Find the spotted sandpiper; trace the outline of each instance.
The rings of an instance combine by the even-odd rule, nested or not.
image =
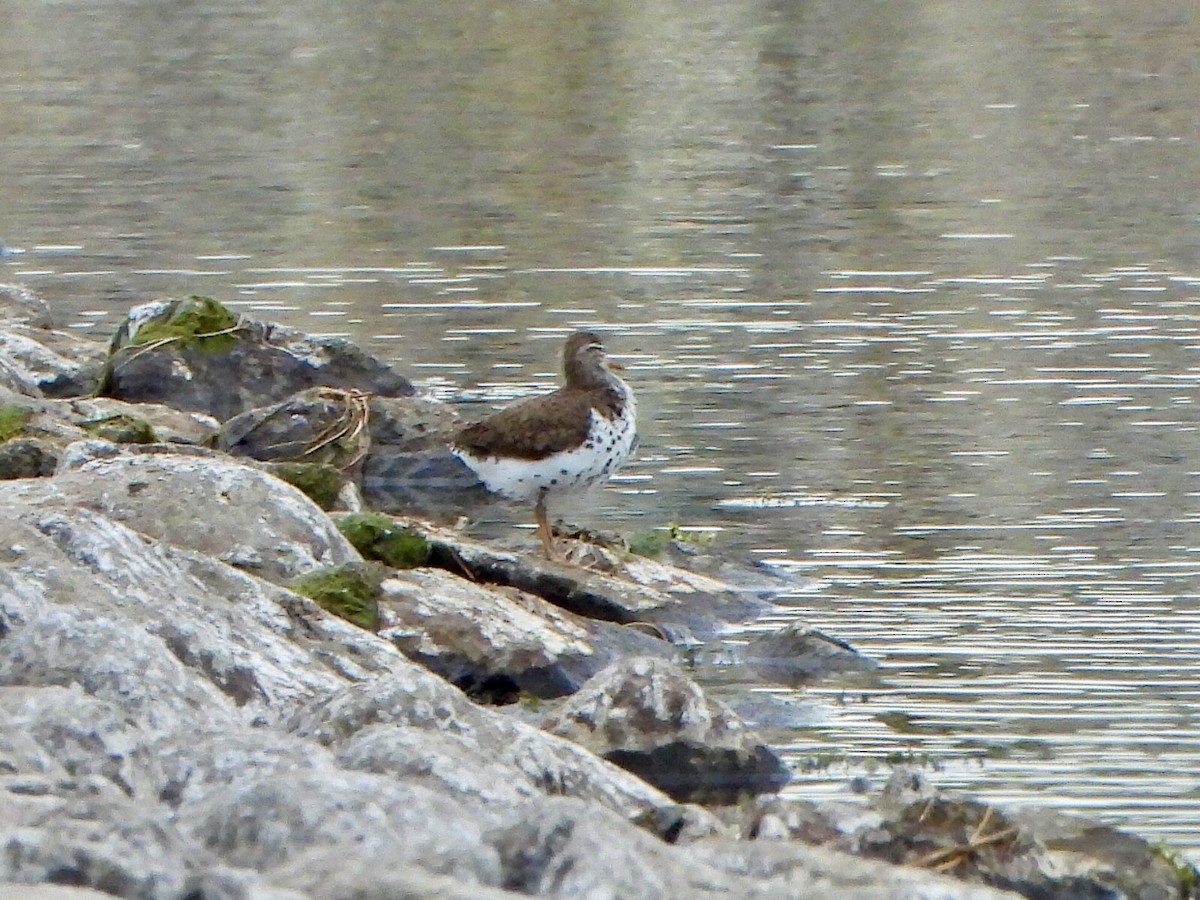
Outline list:
[[[636,444],[635,401],[629,386],[613,371],[620,366],[608,359],[599,338],[593,332],[578,331],[567,337],[563,353],[564,386],[547,395],[524,399],[458,431],[451,450],[493,492],[516,502],[534,502],[538,533],[547,557],[554,558],[554,546],[546,505],[549,496],[583,491],[595,484],[604,482],[628,459]]]

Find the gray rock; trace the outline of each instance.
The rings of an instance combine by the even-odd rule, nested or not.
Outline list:
[[[79,782],[94,778],[106,781],[127,797],[154,798],[156,785],[147,780],[144,773],[154,761],[148,733],[118,705],[87,695],[77,681],[69,687],[48,686],[38,687],[9,686],[0,691],[0,771],[25,775],[52,773],[61,789],[68,778]]]
[[[417,397],[356,396],[347,392],[320,388],[310,388],[270,405],[249,410],[225,422],[220,431],[217,447],[235,456],[245,456],[264,461],[295,460],[330,463],[341,467],[357,457],[401,454],[436,449],[446,450],[458,419],[445,404]]]
[[[710,839],[677,846],[668,845],[645,833],[631,832],[626,823],[611,814],[588,809],[577,801],[561,798],[542,805],[537,812],[493,837],[503,858],[510,888],[532,896],[606,898],[640,900],[743,897],[767,900],[980,900],[1017,900],[1015,894],[966,885],[949,878],[868,861],[833,851],[794,843],[750,842]]]
[[[57,452],[52,444],[42,439],[29,437],[30,438],[13,438],[0,444],[0,480],[6,480],[51,476],[57,468],[58,460]]]
[[[696,860],[725,873],[753,877],[757,891],[744,896],[785,899],[801,897],[807,900],[929,900],[1017,900],[1022,895],[993,887],[965,883],[957,879],[922,869],[892,865],[822,847],[809,846],[799,841],[735,841],[715,839],[691,844],[681,849]],[[1077,898],[1072,894],[1059,894],[1064,898]]]
[[[201,297],[142,305],[132,310],[112,341],[105,394],[132,402],[162,402],[177,409],[205,413],[223,422],[248,410],[273,404],[311,387],[322,386],[394,396],[409,396],[414,392],[410,383],[387,365],[343,339],[310,337],[292,329],[243,319],[231,328],[221,328],[223,339],[205,338],[156,343],[137,343],[139,332],[147,333],[152,326],[181,321],[181,316],[196,315],[198,323],[223,315],[234,322],[228,311],[216,311]]]
[[[29,372],[4,357],[0,357],[0,386],[9,391],[21,395],[41,398],[43,395],[36,381]]]
[[[165,729],[284,717],[313,696],[339,689],[347,678],[361,678],[412,666],[392,646],[326,613],[310,601],[210,559],[155,543],[95,513],[0,502],[5,521],[0,544],[20,567],[0,567],[0,630],[7,629],[0,665],[0,684],[65,685],[78,681],[85,690]]]
[[[132,404],[106,397],[96,397],[54,401],[50,406],[61,412],[62,416],[76,426],[88,430],[97,424],[121,416],[142,420],[152,428],[158,441],[190,445],[207,445],[216,435],[220,423],[211,417],[198,413],[180,411],[164,405],[151,403]]]
[[[7,371],[15,374],[20,383],[33,385],[46,397],[65,397],[82,396],[92,393],[98,385],[103,366],[104,349],[98,344],[67,332],[44,330],[24,324],[6,324],[0,331],[0,362]]]
[[[299,461],[330,464],[341,469],[360,462],[369,449],[369,406],[366,398],[344,391],[318,387],[299,392],[278,403],[246,411],[223,423],[217,441],[218,448],[234,456],[243,456],[264,461]]]
[[[207,681],[196,679],[160,640],[139,629],[132,629],[121,617],[109,618],[98,616],[94,608],[82,610],[29,597],[30,592],[42,593],[47,587],[67,602],[83,579],[72,578],[75,573],[61,573],[52,586],[22,583],[12,571],[0,571],[0,626],[4,631],[4,653],[0,657],[0,685],[61,686],[80,685],[89,695],[116,705],[124,712],[154,728],[175,728],[199,721],[215,726],[236,720],[217,688]]]
[[[313,900],[518,900],[524,895],[431,872],[415,866],[380,865],[380,859],[367,849],[354,846],[342,846],[331,849],[313,849],[301,854],[293,861],[270,871],[272,883],[293,886],[304,890],[304,896]]]
[[[676,799],[684,801],[735,802],[742,796],[778,791],[790,778],[785,764],[728,708],[705,697],[700,688],[675,667],[658,659],[640,658],[619,662],[599,673],[542,723],[547,730],[574,741],[647,780]]]
[[[595,673],[618,657],[617,648],[670,656],[673,648],[664,642],[605,623],[590,622],[570,614],[537,597],[481,586],[441,570],[419,569],[397,574],[383,583],[380,636],[391,641],[407,655],[474,696],[506,691],[551,699],[573,692]]]
[[[411,774],[414,767],[431,770],[438,765],[469,765],[467,751],[474,748],[493,764],[509,768],[512,789],[523,795],[530,789],[556,796],[574,796],[613,810],[630,819],[671,804],[661,792],[627,772],[599,758],[571,742],[545,733],[530,725],[475,706],[442,680],[415,667],[365,683],[349,686],[295,713],[289,724],[293,733],[333,747],[345,764],[380,773]],[[415,756],[407,729],[438,734],[425,760]],[[450,758],[439,764],[438,752],[450,753]],[[440,738],[447,735],[460,740],[447,743]],[[717,827],[712,820],[700,830]]]
[[[153,454],[125,454],[107,459],[96,459],[60,473],[53,484],[66,500],[88,506],[138,531],[180,547],[236,562],[245,559],[245,547],[257,552],[255,574],[279,584],[320,567],[361,560],[324,511],[295,488],[259,470],[216,456]]]
[[[80,888],[50,885],[35,885],[6,882],[0,884],[0,900],[110,900],[113,895],[85,888]]]
[[[33,884],[53,882],[92,887],[117,896],[155,900],[181,897],[185,893],[186,873],[193,856],[193,848],[147,804],[99,797],[35,798],[38,802],[10,793],[0,795],[0,880]]]
[[[298,862],[309,849],[355,848],[357,852],[395,867],[415,866],[471,884],[499,885],[501,875],[498,854],[484,842],[479,820],[452,796],[412,784],[374,775],[325,767],[261,773],[249,768],[227,785],[213,785],[201,798],[181,803],[173,816],[181,832],[229,864],[264,871]]]
[[[50,329],[54,325],[49,305],[22,284],[0,284],[0,316],[4,321],[5,327],[18,322],[39,329]]]

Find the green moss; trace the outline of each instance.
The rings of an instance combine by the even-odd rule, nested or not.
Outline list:
[[[629,550],[631,554],[654,559],[661,557],[671,545],[671,534],[665,529],[656,529],[639,533],[631,538],[629,542]]]
[[[144,420],[127,414],[117,414],[97,420],[82,423],[85,430],[94,435],[116,443],[139,444],[156,443],[157,437],[151,425]]]
[[[694,530],[672,523],[667,526],[640,533],[632,538],[629,543],[629,550],[631,554],[652,558],[660,557],[675,544],[682,545],[696,549],[708,547],[715,541],[715,534],[711,532]]]
[[[6,441],[21,434],[33,414],[32,410],[16,405],[0,405],[0,442]]]
[[[328,510],[334,506],[345,483],[345,477],[332,466],[314,463],[281,463],[272,467],[272,472],[282,480],[296,487],[316,503],[323,509]]]
[[[337,523],[340,530],[364,557],[380,561],[393,568],[400,569],[420,567],[428,561],[431,550],[429,543],[425,537],[414,530],[401,525],[385,515],[377,513],[356,513],[341,518]]]
[[[378,627],[379,611],[378,602],[380,597],[383,574],[378,566],[354,564],[324,569],[299,578],[289,585],[290,589],[313,600],[326,610],[366,630],[373,631]]]
[[[545,702],[542,698],[532,694],[522,692],[518,701],[523,708],[532,711],[539,711],[545,707]]]
[[[178,304],[168,317],[147,323],[135,333],[130,343],[135,347],[169,340],[174,347],[186,347],[195,346],[209,352],[217,353],[226,352],[235,346],[238,339],[236,333],[224,333],[237,326],[239,319],[215,299],[193,295]]]

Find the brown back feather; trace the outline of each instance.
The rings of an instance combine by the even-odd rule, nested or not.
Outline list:
[[[582,445],[586,441],[590,422],[590,410],[594,407],[607,418],[614,418],[622,412],[623,400],[618,391],[607,389],[590,391],[568,390],[561,388],[548,395],[522,400],[476,423],[466,426],[455,436],[454,445],[479,457],[504,456],[528,460],[539,460],[558,452]]]

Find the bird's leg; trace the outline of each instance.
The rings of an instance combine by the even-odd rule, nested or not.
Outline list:
[[[546,557],[552,560],[556,559],[552,531],[545,503],[546,490],[542,489],[538,494],[535,506],[535,516],[538,528],[538,534],[542,542]]]

